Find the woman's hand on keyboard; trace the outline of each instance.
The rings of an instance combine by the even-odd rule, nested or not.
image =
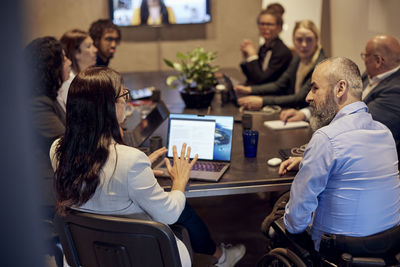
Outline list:
[[[167,152],[167,148],[165,147],[163,147],[156,150],[148,156],[150,160],[151,164],[153,164],[155,162]],[[154,170],[153,168],[153,172],[155,176],[160,176],[164,174],[165,173],[161,170]]]
[[[175,145],[173,147],[173,166],[168,159],[164,159],[167,169],[172,181],[172,190],[179,190],[183,192],[185,191],[185,188],[190,176],[190,172],[198,157],[197,153],[191,162],[190,159],[190,154],[191,150],[190,146],[186,149],[186,143],[183,143],[181,150],[181,154],[179,158],[178,156],[177,149]]]

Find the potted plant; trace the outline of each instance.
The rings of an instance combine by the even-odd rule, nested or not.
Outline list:
[[[214,74],[219,68],[211,65],[212,61],[216,58],[216,52],[207,52],[202,48],[198,47],[193,50],[188,52],[185,54],[178,52],[176,56],[177,62],[173,62],[164,58],[164,62],[170,67],[179,72],[178,74],[169,76],[166,81],[167,85],[171,88],[179,88],[181,96],[187,108],[204,108],[209,106],[215,94],[214,86],[216,85],[217,80]]]

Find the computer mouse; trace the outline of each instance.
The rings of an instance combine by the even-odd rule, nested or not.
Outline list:
[[[272,158],[268,160],[267,163],[269,165],[274,167],[279,165],[282,161],[280,158]]]

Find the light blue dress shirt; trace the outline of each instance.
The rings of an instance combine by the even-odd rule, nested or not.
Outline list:
[[[343,107],[329,125],[321,128],[314,133],[307,147],[298,172],[291,187],[290,198],[285,210],[284,221],[286,229],[291,233],[299,233],[304,231],[311,222],[311,234],[316,250],[319,249],[320,240],[323,233],[339,234],[350,236],[366,236],[386,230],[398,224],[400,220],[400,186],[398,174],[398,161],[395,143],[392,135],[386,126],[372,119],[367,107],[363,102],[356,102]]]

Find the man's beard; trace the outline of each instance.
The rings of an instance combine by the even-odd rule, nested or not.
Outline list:
[[[310,125],[313,131],[315,131],[324,126],[328,125],[333,119],[337,113],[337,109],[338,109],[337,105],[334,99],[333,92],[326,96],[325,102],[321,104],[317,107],[314,102],[310,103],[313,108],[313,110],[310,119]]]

